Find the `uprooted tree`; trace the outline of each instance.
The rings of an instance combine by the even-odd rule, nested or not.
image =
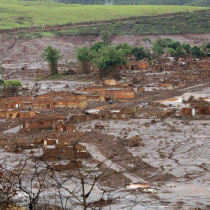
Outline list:
[[[60,54],[60,51],[56,49],[51,46],[47,46],[49,47],[45,48],[43,53],[42,54],[42,58],[46,61],[48,62],[51,73],[51,75],[54,75],[58,73],[58,60],[59,60],[64,57]]]

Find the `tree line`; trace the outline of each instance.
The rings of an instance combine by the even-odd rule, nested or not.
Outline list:
[[[153,42],[147,38],[143,38],[142,41],[147,42],[151,45],[150,49],[142,46],[136,47],[138,46],[133,47],[127,43],[121,43],[117,45],[112,45],[110,36],[108,32],[104,31],[101,35],[102,41],[96,43],[89,47],[85,46],[77,49],[76,53],[76,57],[81,65],[82,72],[87,74],[91,72],[94,67],[96,67],[98,71],[99,78],[103,78],[109,76],[115,77],[119,77],[119,73],[120,67],[127,64],[127,60],[128,60],[134,57],[136,61],[146,60],[150,62],[155,59],[161,60],[164,55],[173,57],[177,59],[181,57],[183,58],[187,56],[194,57],[198,58],[205,57],[206,53],[210,52],[210,43],[206,43],[201,46],[196,45],[192,46],[188,43],[181,43],[168,38],[161,39],[160,37]],[[52,76],[58,73],[57,66],[57,61],[63,57],[58,50],[48,46],[44,51],[42,55],[44,60],[48,61]]]

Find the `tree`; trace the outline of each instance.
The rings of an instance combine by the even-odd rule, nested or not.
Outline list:
[[[2,81],[4,78],[4,76],[3,75],[5,70],[4,67],[3,68],[1,61],[0,64],[0,72],[2,76]]]
[[[191,48],[191,53],[193,57],[204,57],[205,55],[203,51],[197,46],[196,45]]]
[[[115,77],[119,77],[119,67],[124,64],[126,64],[126,62],[123,56],[123,53],[115,48],[114,46],[107,46],[99,50],[99,52],[94,60],[95,65],[99,68],[99,77],[102,78],[112,74]]]
[[[3,85],[4,85],[4,80],[0,79],[0,86]]]
[[[203,43],[201,47],[204,52],[209,52],[210,50],[210,43],[204,43],[204,45]]]
[[[26,161],[20,162],[20,169],[16,175],[18,183],[19,190],[23,192],[26,196],[28,199],[28,206],[30,210],[35,210],[37,206],[40,196],[46,189],[46,179],[48,170],[48,166],[43,165],[40,161],[35,161],[31,166],[29,162],[31,160],[27,158],[26,157]],[[30,166],[30,170],[28,171],[25,169]]]
[[[110,45],[111,44],[110,33],[108,31],[104,31],[101,33],[101,37],[104,44],[104,46]]]
[[[159,57],[164,54],[164,47],[161,45],[159,44],[161,43],[155,42],[152,47],[152,49],[156,57]]]
[[[92,45],[90,49],[93,51],[94,51],[98,52],[99,50],[100,49],[104,47],[104,43],[102,42],[98,42],[96,43],[93,45]]]
[[[142,60],[146,57],[146,53],[144,47],[141,47],[137,48],[139,47],[135,47],[132,49],[132,53],[136,58],[136,60]]]
[[[189,43],[183,43],[182,46],[186,53],[190,54],[191,52],[191,47]]]
[[[127,43],[121,43],[117,45],[116,48],[118,50],[120,50],[125,57],[130,56],[132,53],[132,47]]]
[[[21,87],[22,85],[20,81],[18,80],[8,80],[4,82],[4,92],[5,92],[7,96],[14,96],[18,94],[18,90],[20,86]]]
[[[210,43],[207,43],[206,46],[206,47],[209,51],[210,47]]]
[[[185,53],[183,50],[181,45],[176,45],[178,46],[174,49],[175,48],[168,48],[167,53],[171,55],[170,56],[178,58],[179,57],[181,57],[186,54]]]
[[[60,51],[56,49],[51,46],[47,46],[49,47],[45,48],[43,53],[42,54],[43,59],[48,62],[51,73],[51,75],[54,75],[58,73],[58,69],[57,65],[58,61],[59,60],[64,57],[60,54]]]
[[[14,197],[17,193],[17,181],[12,174],[1,167],[0,168],[0,210],[4,210],[5,209],[14,202]]]
[[[92,59],[93,61],[94,55],[94,51],[91,51],[90,48],[89,48],[85,46],[86,47],[78,48],[77,49],[77,54],[76,56],[77,58],[80,62],[82,66],[82,72],[84,73],[88,73],[90,72],[91,64]]]
[[[176,41],[175,43],[174,41],[170,43],[169,42],[168,47],[173,49],[176,50],[177,48],[182,46],[180,42]]]
[[[154,55],[158,58],[162,55],[164,54],[164,50],[168,45],[168,44],[172,42],[172,40],[170,39],[162,39],[159,37],[153,44],[152,49],[154,53]]]

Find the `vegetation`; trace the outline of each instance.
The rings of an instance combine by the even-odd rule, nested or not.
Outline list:
[[[0,29],[7,29],[29,27],[49,25],[67,24],[85,22],[107,20],[120,19],[128,17],[166,14],[180,12],[192,11],[204,9],[203,7],[177,6],[152,6],[148,5],[140,6],[135,6],[131,5],[129,6],[112,6],[110,7],[102,5],[70,5],[61,3],[49,2],[41,1],[43,2],[32,1],[0,0],[0,20]]]
[[[144,34],[142,35],[152,34],[156,35],[161,34],[174,34],[197,33],[210,33],[210,17],[210,10],[206,10],[202,11],[198,11],[190,13],[189,12],[176,14],[171,14],[168,16],[159,16],[139,17],[131,18],[119,21],[102,22],[100,25],[94,24],[87,26],[78,25],[77,27],[58,30],[50,31],[35,31],[28,32],[28,30],[21,30],[14,32],[7,32],[7,37],[24,38],[34,38],[47,37],[69,35],[100,35],[102,31],[107,31],[111,34],[118,34],[122,35],[133,34]]]
[[[57,65],[58,61],[59,60],[64,56],[60,55],[60,51],[54,48],[51,47],[53,46],[47,46],[49,47],[45,48],[44,52],[42,54],[43,59],[48,62],[51,73],[51,75],[54,75],[58,73],[58,69]]]
[[[202,46],[202,50],[206,52],[210,52],[210,43],[204,43]]]
[[[127,43],[121,43],[117,45],[116,48],[116,49],[121,51],[124,57],[127,57],[131,55],[132,53],[132,47]]]
[[[184,54],[185,56],[185,54],[182,44],[180,42],[176,41],[177,42],[172,42],[168,44],[168,53],[173,57],[182,57]]]
[[[77,56],[76,56],[78,60],[79,60],[81,64],[83,74],[84,73],[89,73],[90,71],[91,66],[90,63],[93,58],[94,58],[94,54],[93,51],[91,51],[88,47],[84,46],[86,47],[78,48],[77,51]]]
[[[92,45],[90,49],[93,51],[98,52],[99,50],[100,49],[104,47],[104,43],[102,42],[98,42],[96,43],[93,45]]]
[[[178,41],[173,41],[172,39],[166,38],[163,39],[159,37],[153,43],[149,38],[144,38],[143,41],[148,41],[150,44],[150,49],[146,48],[142,46],[138,47],[133,47],[126,43],[121,43],[115,46],[110,44],[106,46],[104,42],[98,42],[90,47],[83,47],[77,49],[77,59],[83,64],[83,68],[87,68],[89,69],[82,72],[86,73],[90,73],[92,68],[89,68],[94,66],[98,68],[98,74],[99,78],[103,78],[108,76],[115,77],[115,78],[119,77],[119,70],[122,65],[126,64],[126,60],[131,56],[135,56],[136,60],[146,60],[151,62],[154,59],[162,59],[163,55],[171,56],[177,59],[181,57],[189,56],[194,57],[201,57],[205,56],[204,49],[207,53],[210,47],[210,43],[203,44],[202,46],[196,46],[198,45],[192,46],[187,43],[182,44]]]
[[[160,56],[164,54],[164,50],[168,45],[171,41],[168,39],[164,39],[158,38],[153,44],[152,49],[154,53],[155,57],[159,58]]]
[[[5,91],[5,96],[9,97],[10,96],[14,96],[18,95],[19,89],[22,85],[20,81],[18,80],[8,80],[6,81],[2,81],[4,82],[3,85],[4,85],[3,88],[4,93]]]
[[[103,31],[101,34],[101,36],[103,43],[104,46],[107,46],[111,44],[110,33],[106,31]]]
[[[102,78],[111,75],[114,77],[118,77],[119,75],[119,67],[126,63],[126,61],[123,56],[122,52],[118,50],[113,46],[107,46],[105,47],[100,49],[99,52],[94,60],[95,65],[99,68],[99,77]]]
[[[195,45],[195,47],[194,45],[191,49],[191,55],[194,57],[204,57],[205,55],[206,54],[202,51],[203,50],[199,48],[201,47],[199,47]]]
[[[91,66],[95,65],[99,70],[99,78],[102,78],[111,75],[114,77],[118,77],[119,75],[119,67],[126,63],[125,56],[125,47],[124,49],[122,48],[126,46],[131,49],[130,50],[130,55],[132,51],[132,47],[127,44],[128,43],[116,46],[111,46],[111,41],[108,34],[104,34],[104,38],[102,34],[102,36],[103,42],[98,42],[89,48],[87,47],[78,48],[76,58],[81,62],[83,71],[85,73],[89,73],[91,70]]]
[[[113,4],[118,5],[134,5],[132,4],[141,5],[183,5],[202,6],[210,6],[210,2],[207,0],[112,0]],[[57,2],[61,2],[73,4],[103,4],[101,5],[105,4],[106,1],[104,0],[54,0]],[[111,0],[107,0],[107,4],[108,3],[111,3]]]
[[[3,68],[1,61],[0,63],[0,73],[2,77],[2,81],[4,78],[3,79],[4,70],[4,66]]]
[[[4,85],[4,80],[2,79],[0,79],[0,86],[3,85]]]
[[[187,52],[186,53],[190,54],[191,52],[191,47],[189,43],[183,43],[182,45],[183,49]]]
[[[141,47],[137,48],[139,47],[135,47],[132,49],[132,53],[136,58],[136,60],[144,60],[142,59],[146,58],[146,53],[144,47]]]
[[[5,88],[13,87],[17,88],[22,86],[21,82],[18,80],[7,80],[7,82],[6,80],[4,84]]]

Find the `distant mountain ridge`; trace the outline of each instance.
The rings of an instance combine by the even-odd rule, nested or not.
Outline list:
[[[209,7],[210,7],[210,0],[49,0],[47,1],[52,1],[64,3],[75,4],[89,4],[98,5],[109,4],[126,5],[130,5],[134,4],[139,5],[171,5],[190,6]],[[34,1],[32,0],[26,0],[29,1]],[[44,1],[46,0],[41,0]]]

